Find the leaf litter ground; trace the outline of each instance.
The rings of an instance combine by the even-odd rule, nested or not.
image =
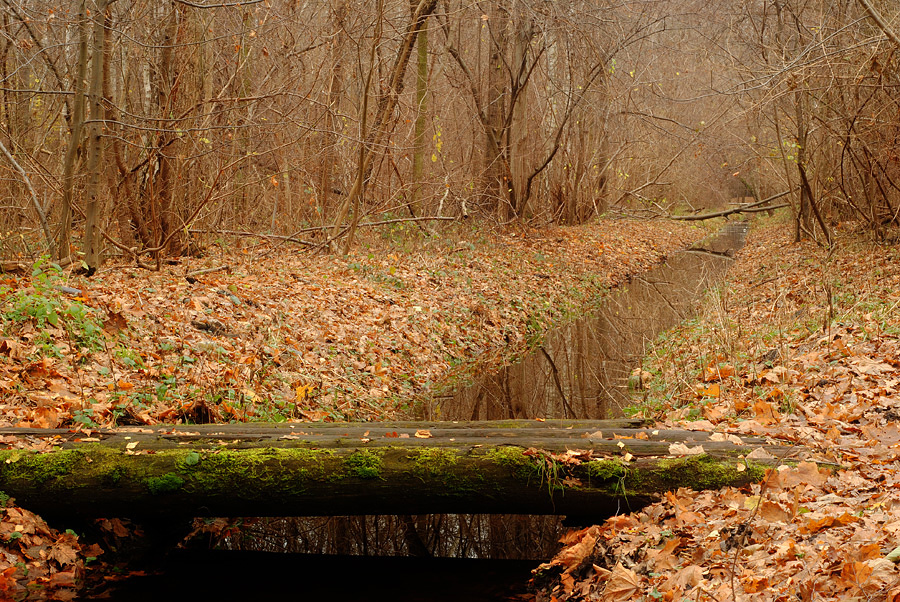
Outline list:
[[[204,259],[186,259],[153,273],[114,263],[88,280],[39,262],[30,276],[2,275],[0,303],[4,337],[0,338],[0,425],[90,429],[118,425],[152,425],[157,423],[304,420],[384,420],[414,415],[418,402],[522,355],[550,327],[587,312],[607,290],[703,236],[702,230],[679,223],[604,220],[588,226],[534,230],[518,228],[499,233],[478,232],[478,225],[428,242],[390,232],[362,241],[347,258],[305,254],[285,246],[210,247]],[[0,509],[0,595],[72,598],[71,584],[80,576],[85,558],[99,555],[100,549],[78,543],[73,534],[51,530],[42,520],[3,497]],[[107,520],[110,537],[127,534],[128,526]],[[27,445],[49,451],[53,442],[37,440]],[[0,444],[22,445],[11,437]]]
[[[791,244],[786,224],[755,228],[731,272],[729,285],[708,295],[705,313],[654,342],[641,378],[651,381],[634,408],[664,427],[716,431],[726,435],[764,434],[773,441],[807,446],[841,467],[834,471],[805,462],[777,467],[762,482],[748,488],[698,492],[685,489],[668,493],[665,500],[634,513],[611,518],[603,524],[567,533],[562,552],[534,572],[538,601],[674,601],[813,601],[848,600],[897,602],[900,598],[900,443],[900,248],[863,243],[852,232],[842,233],[840,242],[830,254],[810,243]]]

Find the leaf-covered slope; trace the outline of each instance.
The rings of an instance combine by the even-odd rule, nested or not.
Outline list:
[[[601,525],[568,534],[564,551],[537,571],[538,600],[862,600],[892,602],[900,599],[900,487],[900,339],[900,248],[863,243],[848,234],[831,254],[810,244],[792,245],[783,226],[754,232],[731,273],[730,287],[710,296],[705,315],[658,340],[645,367],[652,379],[645,412],[661,418],[660,426],[675,427],[690,422],[694,427],[738,434],[752,432],[813,447],[844,467],[834,475],[807,464],[773,470],[764,482],[739,490],[696,492],[682,489],[637,514],[615,517]]]
[[[0,303],[5,340],[0,341],[0,423],[38,426],[144,424],[155,422],[306,419],[386,420],[404,413],[409,404],[477,368],[488,368],[517,356],[550,325],[580,313],[607,289],[703,235],[697,229],[658,222],[606,220],[590,226],[484,234],[475,231],[426,243],[409,239],[371,239],[346,258],[304,254],[288,247],[251,247],[224,252],[212,246],[206,258],[165,266],[159,274],[115,264],[89,280],[58,273],[46,265],[33,277],[7,277]],[[192,274],[225,265],[228,269]]]

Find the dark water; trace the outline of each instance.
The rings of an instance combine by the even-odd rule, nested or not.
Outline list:
[[[722,281],[736,251],[743,246],[748,226],[743,222],[731,224],[715,235],[687,250],[674,254],[663,264],[637,277],[605,300],[595,314],[586,316],[549,333],[540,346],[521,362],[480,378],[473,384],[432,400],[424,409],[425,419],[454,420],[487,420],[521,418],[561,418],[600,419],[621,416],[621,409],[631,402],[627,381],[632,370],[639,367],[646,345],[664,331],[694,315],[706,290]]]
[[[111,589],[97,591],[79,600],[103,599],[126,602],[190,602],[239,600],[254,601],[279,601],[283,600],[361,602],[381,601],[403,602],[498,602],[510,600],[524,592],[534,561],[517,561],[330,556],[266,553],[208,551],[204,552],[172,552],[165,562],[161,573],[142,577],[133,577]]]

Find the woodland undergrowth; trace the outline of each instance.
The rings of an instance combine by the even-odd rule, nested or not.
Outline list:
[[[603,524],[568,533],[561,553],[536,571],[537,600],[567,601],[596,600],[786,601],[865,600],[871,602],[896,602],[900,596],[900,394],[900,248],[868,242],[847,227],[831,250],[809,243],[793,244],[786,226],[773,224],[754,228],[725,285],[709,294],[701,316],[661,336],[648,350],[642,375],[647,389],[636,393],[632,413],[655,419],[659,427],[715,431],[740,436],[755,432],[775,441],[810,448],[840,468],[833,470],[808,462],[788,462],[770,471],[765,481],[744,489],[697,492],[685,489],[670,492],[663,501],[632,514],[613,517]]]
[[[215,423],[257,421],[383,420],[415,416],[418,402],[463,382],[477,371],[489,370],[523,355],[550,327],[587,312],[610,288],[705,235],[705,230],[676,223],[605,219],[586,226],[534,230],[523,226],[495,232],[478,223],[464,223],[430,237],[401,223],[363,236],[348,256],[309,254],[288,246],[248,244],[245,239],[207,239],[202,258],[176,258],[157,273],[113,261],[89,280],[40,259],[25,273],[0,276],[0,425],[91,430],[116,426],[142,428],[161,423]],[[80,541],[76,533],[60,531],[0,493],[0,597],[71,599],[103,548]],[[109,542],[128,537],[135,528],[116,518],[96,525]],[[52,451],[53,440],[0,437],[0,445]]]

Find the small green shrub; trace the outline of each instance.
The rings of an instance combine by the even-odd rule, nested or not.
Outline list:
[[[7,290],[0,290],[0,305],[3,321],[15,324],[33,321],[38,328],[50,326],[65,329],[72,340],[78,347],[96,350],[102,348],[102,325],[96,311],[76,299],[67,299],[59,289],[63,278],[61,267],[42,258],[34,264],[31,276],[32,286],[12,293]]]

